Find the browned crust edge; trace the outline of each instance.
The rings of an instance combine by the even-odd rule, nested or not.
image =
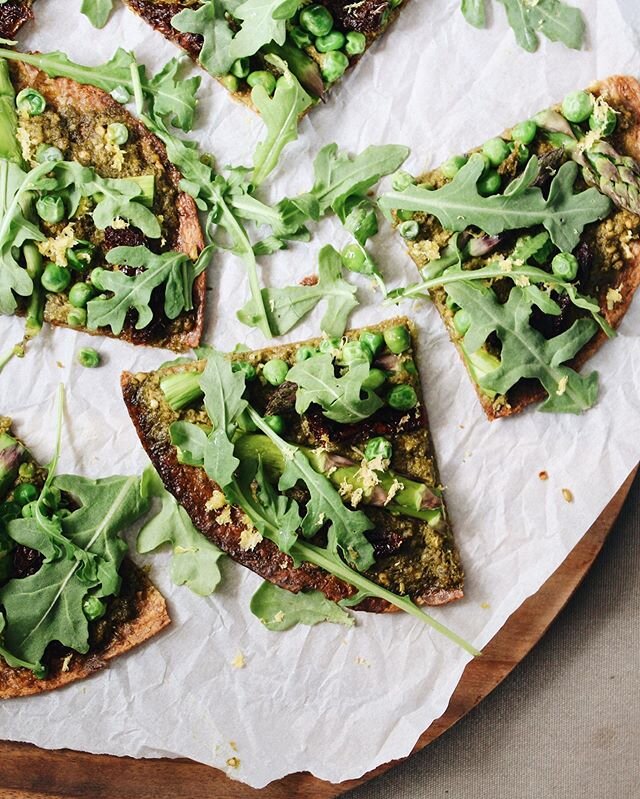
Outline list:
[[[70,100],[77,106],[96,111],[115,111],[128,117],[128,125],[135,130],[138,136],[149,144],[160,160],[172,185],[179,190],[181,175],[177,168],[170,162],[164,144],[140,122],[107,93],[91,85],[83,85],[65,77],[51,78],[37,68],[16,61],[15,67],[24,82],[37,88],[44,96],[57,99],[56,106]],[[177,238],[177,250],[195,259],[205,246],[194,198],[181,191],[178,196],[177,204],[180,223]],[[193,298],[195,313],[194,327],[186,332],[174,334],[158,342],[149,341],[147,345],[165,347],[178,352],[186,351],[200,343],[204,326],[206,290],[206,272],[202,272],[194,281]],[[130,323],[119,335],[115,335],[108,329],[93,330],[72,326],[91,335],[115,338],[134,343],[133,327]],[[56,321],[51,321],[54,326],[71,327]]]
[[[632,111],[634,122],[625,132],[623,140],[626,151],[640,162],[640,83],[633,77],[616,75],[595,83],[588,87],[590,92],[610,98],[616,104],[623,105]],[[492,402],[481,390],[471,375],[460,345],[458,336],[452,326],[447,322],[444,303],[437,299],[434,303],[440,315],[468,373],[481,405],[489,421],[508,417],[521,412],[530,405],[544,400],[548,395],[542,387],[516,386],[509,391],[509,404],[499,409],[494,408]],[[614,329],[619,326],[631,303],[635,291],[640,284],[640,243],[636,242],[630,245],[634,253],[634,257],[626,261],[624,267],[618,273],[618,283],[624,287],[621,291],[622,300],[614,306],[613,311],[607,308],[605,287],[598,298],[602,315]],[[592,340],[580,350],[574,359],[567,365],[579,370],[600,348],[608,339],[603,331],[599,330]]]
[[[197,529],[229,555],[232,559],[253,571],[264,579],[292,592],[319,590],[329,599],[336,602],[354,595],[356,589],[308,562],[296,567],[289,556],[281,552],[273,542],[264,539],[252,550],[243,550],[240,546],[240,535],[246,527],[242,520],[243,513],[236,508],[231,509],[232,524],[218,525],[214,514],[205,507],[217,487],[208,477],[203,469],[179,463],[176,451],[166,436],[162,437],[157,432],[154,416],[146,407],[133,374],[124,372],[120,378],[124,401],[141,443],[167,489],[186,510]],[[413,600],[419,605],[432,606],[442,605],[463,598],[463,589],[429,589]],[[373,612],[394,612],[398,609],[384,600],[367,598],[353,609]],[[415,328],[410,320],[402,318],[385,321],[389,325],[401,322],[409,325],[413,333]],[[299,342],[300,346],[318,344],[319,338]],[[268,348],[271,357],[277,356],[278,348]]]
[[[131,569],[142,588],[136,595],[136,617],[120,625],[108,646],[101,653],[73,654],[65,668],[64,659],[58,659],[54,662],[46,679],[38,680],[29,669],[11,668],[0,657],[0,699],[14,698],[37,694],[56,689],[86,677],[107,666],[112,659],[122,655],[146,641],[170,624],[170,619],[164,599],[143,571],[130,561],[125,560],[126,568]]]

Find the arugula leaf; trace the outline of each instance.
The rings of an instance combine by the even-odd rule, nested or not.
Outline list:
[[[294,487],[299,481],[303,482],[310,494],[310,499],[306,506],[306,513],[300,528],[303,535],[309,539],[326,523],[328,523],[328,548],[335,553],[340,553],[349,564],[363,572],[374,564],[374,550],[364,534],[368,530],[372,529],[374,525],[362,511],[354,511],[345,506],[339,494],[326,476],[315,471],[303,451],[297,446],[290,444],[276,434],[252,407],[248,406],[247,411],[251,419],[258,429],[268,436],[283,454],[285,467],[278,484],[279,491],[286,491]]]
[[[206,597],[215,591],[221,580],[221,574],[218,562],[224,553],[195,528],[190,518],[184,509],[165,488],[155,469],[148,467],[143,474],[143,494],[160,499],[162,504],[160,513],[145,524],[138,534],[136,546],[139,553],[148,553],[167,543],[172,546],[172,557],[170,571],[172,581],[177,585],[185,585],[196,594]]]
[[[303,0],[245,0],[234,10],[234,17],[243,21],[240,29],[233,39],[230,50],[232,60],[254,55],[262,47],[272,41],[279,45],[283,45],[286,38],[286,21],[294,16]]]
[[[97,228],[103,230],[112,225],[117,219],[123,219],[141,230],[145,236],[156,239],[161,237],[161,227],[155,215],[139,200],[143,192],[142,187],[134,181],[125,179],[105,179],[94,174],[93,181],[84,189],[90,193],[84,196],[100,196],[92,214],[93,220]]]
[[[0,610],[0,657],[4,659],[8,666],[12,668],[25,668],[33,671],[37,678],[41,679],[45,677],[46,671],[42,665],[37,663],[30,663],[15,657],[5,648],[2,645],[4,639],[3,632],[6,626],[6,620]]]
[[[259,143],[254,154],[254,162],[253,183],[258,187],[277,165],[280,155],[286,144],[298,138],[298,121],[300,116],[313,102],[312,98],[306,93],[295,76],[287,69],[277,82],[275,92],[271,98],[263,86],[255,86],[251,93],[251,98],[262,117],[267,129],[266,139]]]
[[[15,102],[15,91],[9,73],[8,63],[4,60],[0,60],[0,158],[6,159],[20,167],[24,166],[20,145],[16,137],[18,125]]]
[[[596,330],[596,323],[590,319],[579,319],[564,333],[549,339],[530,326],[529,321],[533,305],[538,305],[546,314],[552,311],[547,297],[540,292],[531,292],[532,287],[522,288],[514,285],[505,304],[501,304],[492,289],[480,288],[469,282],[459,282],[447,286],[446,291],[453,301],[469,314],[471,324],[463,340],[467,352],[475,352],[483,346],[488,336],[495,331],[501,341],[500,366],[482,377],[479,384],[483,388],[503,395],[522,378],[538,379],[549,395],[541,407],[541,411],[578,413],[591,407],[597,399],[597,372],[582,376],[563,364],[572,358],[593,336]]]
[[[143,93],[152,100],[154,111],[159,115],[172,111],[171,122],[185,131],[192,130],[197,101],[196,92],[200,82],[199,77],[182,80],[175,80],[176,69],[173,65],[179,63],[179,59],[171,59],[159,74],[147,80],[144,68],[138,65],[132,53],[119,48],[107,63],[96,66],[84,66],[71,61],[65,53],[58,51],[47,53],[25,53],[0,47],[0,56],[6,59],[26,63],[36,67],[52,77],[65,77],[70,78],[83,85],[92,85],[109,93],[124,89],[131,96],[134,92],[134,73]]]
[[[409,155],[409,149],[399,145],[370,146],[353,158],[338,150],[337,144],[333,143],[321,149],[314,162],[315,181],[311,193],[318,202],[320,215],[324,215],[330,207],[340,215],[348,198],[358,195],[363,195],[384,176],[391,174],[399,169]]]
[[[368,362],[358,361],[352,364],[342,376],[336,378],[333,360],[329,353],[319,353],[306,360],[295,364],[288,373],[286,379],[298,385],[296,396],[296,413],[304,414],[312,403],[320,405],[326,417],[339,423],[357,423],[369,417],[383,405],[383,401],[372,391],[363,389],[362,384],[369,375],[370,369]]]
[[[112,264],[126,265],[145,270],[132,275],[127,275],[120,271],[103,270],[95,275],[93,282],[99,290],[112,292],[113,296],[105,299],[98,297],[90,300],[87,306],[88,317],[87,324],[89,328],[110,327],[114,335],[119,335],[123,328],[127,314],[132,309],[137,312],[136,329],[143,329],[153,320],[153,312],[150,306],[152,292],[161,285],[165,284],[164,312],[168,319],[175,319],[184,311],[193,308],[192,299],[193,282],[206,263],[209,251],[205,250],[195,264],[183,253],[172,251],[158,255],[142,246],[113,248],[107,255],[107,261]]]
[[[204,0],[203,4],[196,9],[186,8],[171,18],[171,26],[179,32],[197,34],[203,37],[202,48],[199,55],[199,60],[204,69],[215,77],[228,73],[231,66],[238,56],[234,56],[231,51],[233,33],[225,17],[225,3],[221,0]]]
[[[200,75],[187,78],[178,77],[184,62],[179,56],[169,60],[161,70],[150,79],[142,84],[143,90],[151,95],[153,114],[168,119],[172,125],[185,131],[189,131],[193,126],[198,91],[202,79]]]
[[[290,629],[298,624],[312,626],[322,622],[330,622],[350,626],[355,624],[354,618],[339,605],[327,599],[321,591],[300,592],[296,594],[265,581],[255,593],[250,602],[251,611],[269,631],[282,631]]]
[[[81,13],[87,17],[93,26],[99,29],[103,28],[106,24],[114,6],[114,0],[82,0],[81,9]]]
[[[326,300],[327,304],[325,313],[320,324],[321,329],[329,336],[341,337],[346,327],[349,314],[358,303],[355,295],[357,289],[342,278],[342,262],[340,256],[331,245],[326,245],[319,253],[318,283],[308,286],[296,285],[283,288],[262,288],[261,293],[264,307],[266,307],[271,331],[275,335],[282,335],[290,330],[320,302]],[[245,324],[253,327],[257,326],[258,320],[253,300],[250,300],[238,313],[239,320]]]
[[[30,296],[33,290],[33,283],[26,270],[17,260],[16,251],[29,241],[41,241],[45,238],[37,226],[28,221],[24,214],[23,204],[28,204],[30,193],[49,185],[47,175],[52,169],[51,163],[38,165],[27,174],[11,161],[0,159],[0,314],[12,315],[18,306],[13,292],[21,296]]]
[[[560,41],[571,49],[580,49],[584,43],[585,27],[583,15],[579,9],[567,5],[561,0],[536,0],[535,4],[527,0],[498,0],[506,9],[508,21],[515,34],[518,44],[526,50],[532,52],[536,50],[539,44],[538,33],[542,34],[552,41]]]
[[[93,555],[98,567],[91,579],[82,572],[80,560],[61,557],[55,560],[46,560],[36,573],[27,578],[10,580],[0,591],[0,603],[5,609],[7,625],[5,636],[6,646],[14,656],[38,663],[50,641],[57,641],[81,653],[89,651],[88,623],[81,606],[90,589],[95,589],[98,596],[106,597],[119,590],[118,569],[126,551],[126,545],[119,535],[120,531],[137,519],[148,509],[148,502],[141,494],[139,477],[114,477],[95,480],[69,475],[54,478],[53,485],[69,493],[81,503],[81,507],[60,520],[63,533],[68,540],[88,554]],[[34,534],[32,519],[17,519],[8,524],[8,532],[11,538],[41,551],[48,548],[46,535]]]
[[[462,13],[470,24],[478,28],[484,28],[486,25],[486,0],[462,0],[461,7]]]
[[[214,426],[208,437],[207,445],[204,452],[204,463],[207,474],[223,488],[233,480],[233,475],[239,464],[231,440],[237,427],[238,419],[249,405],[243,397],[245,386],[244,374],[240,371],[234,372],[231,363],[222,353],[215,351],[207,358],[207,364],[200,380],[200,384],[204,394],[204,402],[207,413]]]
[[[492,236],[507,230],[543,225],[548,231],[554,244],[562,251],[572,251],[579,242],[581,233],[586,225],[607,216],[611,208],[611,201],[594,188],[573,194],[573,190],[578,168],[576,163],[568,162],[562,165],[553,179],[547,200],[539,188],[532,185],[539,172],[537,157],[532,157],[522,175],[507,186],[503,194],[484,197],[478,192],[477,183],[484,169],[484,160],[476,153],[451,181],[435,191],[412,185],[401,192],[394,191],[386,193],[378,203],[385,210],[399,209],[433,214],[447,230],[460,232],[473,224]]]

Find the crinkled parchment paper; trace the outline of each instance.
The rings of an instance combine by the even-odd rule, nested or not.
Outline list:
[[[249,599],[260,579],[229,562],[224,565],[224,587],[206,600],[170,583],[165,555],[150,559],[152,577],[168,599],[173,623],[168,631],[90,679],[49,695],[4,702],[0,707],[0,737],[43,745],[141,757],[186,756],[225,769],[231,777],[259,787],[285,774],[304,770],[335,782],[359,776],[383,762],[406,755],[424,729],[443,712],[467,662],[468,656],[411,617],[359,615],[355,629],[327,625],[279,634],[267,632],[249,612]],[[421,371],[447,499],[467,574],[465,600],[432,613],[477,645],[485,645],[510,615],[556,569],[597,516],[640,457],[640,297],[611,341],[589,365],[601,371],[601,397],[597,407],[580,417],[547,415],[529,411],[516,418],[489,424],[483,416],[470,383],[434,309],[426,301],[401,309],[413,315],[421,330]],[[270,186],[273,198],[310,186],[311,161],[321,146],[333,140],[353,152],[375,143],[406,143],[413,149],[408,168],[417,172],[498,132],[577,88],[615,72],[640,73],[640,60],[615,0],[581,0],[589,25],[588,49],[576,53],[545,41],[535,56],[518,49],[498,4],[490,31],[475,31],[462,20],[458,0],[412,0],[393,27],[322,106],[302,122],[300,140],[289,148]],[[49,328],[33,344],[25,360],[12,362],[0,377],[0,405],[42,460],[50,456],[54,440],[54,392],[61,380],[68,386],[62,469],[95,476],[140,471],[146,462],[120,397],[118,379],[122,369],[151,370],[170,356],[165,353]],[[45,51],[60,48],[80,62],[101,63],[119,45],[133,49],[153,69],[177,51],[123,8],[102,33],[92,29],[67,0],[38,2],[38,23],[29,30],[26,45]],[[197,137],[222,163],[248,163],[262,131],[260,121],[205,77]],[[242,265],[231,257],[218,256],[209,273],[208,341],[227,349],[240,342],[259,347],[261,338],[235,320],[234,313],[248,292]],[[348,236],[330,219],[311,242],[264,260],[263,279],[276,286],[291,283],[314,271],[317,251],[324,242],[342,247]],[[416,279],[401,242],[385,228],[374,240],[375,253],[392,283]],[[354,325],[381,319],[392,314],[364,284]],[[88,371],[74,364],[78,348],[97,345],[107,365]],[[1,349],[21,339],[22,320],[0,318]],[[294,331],[295,339],[318,333],[318,314]],[[231,666],[238,652],[245,656],[245,668]],[[563,487],[574,493],[574,503],[563,500]],[[538,479],[539,470],[548,471],[548,482]]]

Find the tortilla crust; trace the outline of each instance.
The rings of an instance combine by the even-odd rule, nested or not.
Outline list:
[[[11,668],[0,657],[0,699],[22,697],[56,689],[86,677],[107,666],[112,659],[124,654],[154,636],[171,623],[164,599],[143,571],[127,559],[123,563],[123,576],[126,581],[128,575],[134,578],[140,587],[136,592],[136,616],[132,620],[124,622],[117,628],[107,646],[99,652],[90,652],[86,654],[72,653],[64,657],[52,658],[47,678],[38,680],[30,670],[21,668]]]
[[[176,450],[169,438],[168,425],[158,418],[157,410],[149,407],[144,399],[142,389],[145,376],[124,372],[120,378],[125,404],[143,447],[168,490],[186,510],[197,529],[229,555],[232,559],[278,586],[292,592],[319,590],[329,599],[336,602],[355,595],[356,589],[308,562],[295,567],[292,559],[268,539],[263,539],[252,551],[240,547],[241,533],[247,529],[241,509],[231,507],[231,523],[219,525],[216,521],[216,516],[205,507],[218,487],[201,468],[179,463]],[[434,606],[446,604],[463,597],[462,585],[451,589],[425,588],[420,595],[412,597],[416,604]],[[385,601],[375,598],[366,598],[353,609],[374,612],[394,612],[399,609]],[[395,318],[375,327],[381,329],[403,323],[413,327],[409,320]],[[269,357],[277,357],[292,345],[268,348]],[[303,342],[296,342],[295,346],[317,346],[321,339],[316,338]],[[162,373],[168,375],[181,367],[167,367]],[[428,422],[424,412],[421,422],[427,428]]]
[[[171,19],[186,7],[179,2],[156,2],[156,0],[124,0],[125,4],[148,24],[166,38],[186,51],[190,57],[204,69],[198,60],[202,44],[202,38],[199,34],[182,33],[171,27]],[[409,1],[405,0],[401,5],[389,10],[385,25],[373,30],[350,12],[350,8],[362,7],[368,4],[370,0],[364,0],[350,5],[339,0],[321,0],[321,4],[327,6],[345,30],[357,30],[363,32],[367,38],[364,53],[351,57],[345,74],[355,66],[374,42],[378,38],[386,31]],[[258,112],[251,99],[251,89],[246,88],[229,93],[234,99],[241,102],[258,114]],[[303,112],[301,116],[305,116],[314,106],[312,105]],[[379,9],[374,9],[373,17],[379,17]],[[329,91],[344,78],[328,87]],[[326,92],[320,99],[325,100]]]
[[[72,108],[76,112],[89,114],[116,112],[127,119],[127,128],[135,131],[139,139],[157,156],[171,185],[178,191],[181,174],[169,160],[163,143],[140,122],[107,93],[93,86],[80,84],[68,78],[50,78],[43,72],[32,66],[18,62],[12,65],[12,78],[17,90],[27,86],[35,88],[45,97],[48,105],[53,108],[64,118],[66,108]],[[193,296],[194,310],[153,330],[153,323],[143,330],[135,330],[134,321],[128,318],[122,333],[116,337],[108,327],[92,330],[78,326],[72,327],[94,335],[105,336],[143,345],[168,348],[179,352],[188,350],[200,344],[204,325],[206,288],[206,273],[202,272],[194,281]],[[194,199],[183,192],[179,192],[177,198],[179,225],[172,242],[172,248],[195,259],[205,246]],[[52,317],[51,308],[45,307],[44,321],[57,326],[69,326]]]
[[[26,22],[33,19],[32,0],[8,0],[4,4],[0,5],[0,37],[7,39],[13,39],[20,28]]]
[[[619,137],[625,152],[640,162],[640,84],[634,77],[617,75],[592,84],[587,89],[596,95],[601,95],[615,106],[622,106],[629,111],[632,122]],[[494,407],[490,398],[485,395],[472,377],[463,354],[458,335],[448,320],[444,300],[434,297],[434,303],[467,370],[481,405],[489,421],[514,415],[521,412],[529,405],[543,401],[547,396],[546,391],[535,381],[521,381],[508,391],[508,404],[498,408]],[[612,284],[603,285],[597,298],[602,315],[614,329],[618,327],[631,304],[634,294],[640,283],[640,242],[636,241],[628,244],[633,257],[625,259],[624,267],[613,274],[614,283],[620,286],[621,299],[610,310],[607,306],[606,294]],[[580,369],[600,348],[609,339],[600,328],[595,336],[587,343],[567,365],[575,369]],[[427,179],[427,174],[418,178],[418,183]]]

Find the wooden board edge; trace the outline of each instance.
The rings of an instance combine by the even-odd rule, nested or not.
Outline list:
[[[333,799],[388,771],[401,761],[390,761],[355,780],[334,784],[320,780],[307,773],[292,774],[259,790],[231,780],[221,771],[186,759],[148,760],[89,754],[67,750],[43,750],[29,744],[0,741],[0,754],[3,764],[0,774],[0,799],[114,799],[117,795],[140,799],[157,799],[187,797],[191,799]],[[415,745],[413,752],[421,750],[451,727],[499,685],[540,639],[569,600],[595,560],[618,516],[637,472],[635,468],[596,521],[543,586],[520,606],[486,647],[483,656],[468,665],[445,713],[428,728]]]

